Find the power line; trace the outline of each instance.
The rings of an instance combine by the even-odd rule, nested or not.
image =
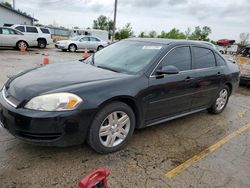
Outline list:
[[[115,4],[114,13],[114,17],[113,30],[112,40],[113,42],[115,38],[116,24],[117,10],[117,0],[115,0]]]

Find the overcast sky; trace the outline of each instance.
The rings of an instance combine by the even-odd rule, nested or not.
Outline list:
[[[209,26],[212,30],[212,35],[209,37],[214,40],[226,38],[239,40],[239,34],[243,32],[250,32],[250,26],[249,22],[250,18],[250,0],[118,0],[118,9],[117,22],[118,28],[121,27],[127,23],[131,23],[136,34],[137,34],[141,31],[149,31],[154,30],[159,33],[163,30],[167,31],[175,27],[183,31],[185,31],[189,26],[193,30],[195,26]],[[102,14],[107,16],[113,19],[113,8],[114,0],[16,0],[16,8],[26,12],[38,19],[40,24],[51,24],[55,23],[67,27],[77,26],[83,28],[91,27],[93,20]],[[12,3],[12,0],[0,0],[1,1],[7,1]]]

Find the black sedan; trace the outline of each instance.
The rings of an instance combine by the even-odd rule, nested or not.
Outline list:
[[[15,136],[27,142],[50,146],[66,146],[80,144],[87,140],[90,146],[98,152],[103,153],[114,152],[124,147],[132,135],[135,128],[141,128],[153,125],[201,111],[207,110],[211,113],[218,114],[222,112],[227,104],[229,97],[238,86],[239,82],[239,70],[237,65],[224,59],[217,51],[210,47],[196,42],[158,39],[138,39],[134,38],[121,41],[111,45],[83,61],[54,64],[29,70],[19,74],[9,79],[2,89],[0,97],[0,116],[1,124]]]

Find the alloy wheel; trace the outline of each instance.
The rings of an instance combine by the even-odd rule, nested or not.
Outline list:
[[[222,110],[225,106],[227,102],[228,96],[228,91],[225,89],[224,89],[220,91],[219,96],[216,101],[216,108],[218,111]]]
[[[115,111],[108,115],[104,120],[99,130],[99,138],[102,145],[106,147],[114,147],[120,145],[127,137],[129,133],[130,129],[130,119],[128,115],[124,112],[120,111]]]

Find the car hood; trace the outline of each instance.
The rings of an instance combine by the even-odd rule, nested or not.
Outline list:
[[[73,61],[75,62],[61,63],[53,64],[39,68],[34,69],[24,73],[22,73],[16,76],[6,84],[6,88],[8,93],[19,101],[27,100],[35,96],[54,90],[78,84],[99,82],[127,77],[130,75],[110,71],[95,67],[95,66],[85,64],[79,61]]]

